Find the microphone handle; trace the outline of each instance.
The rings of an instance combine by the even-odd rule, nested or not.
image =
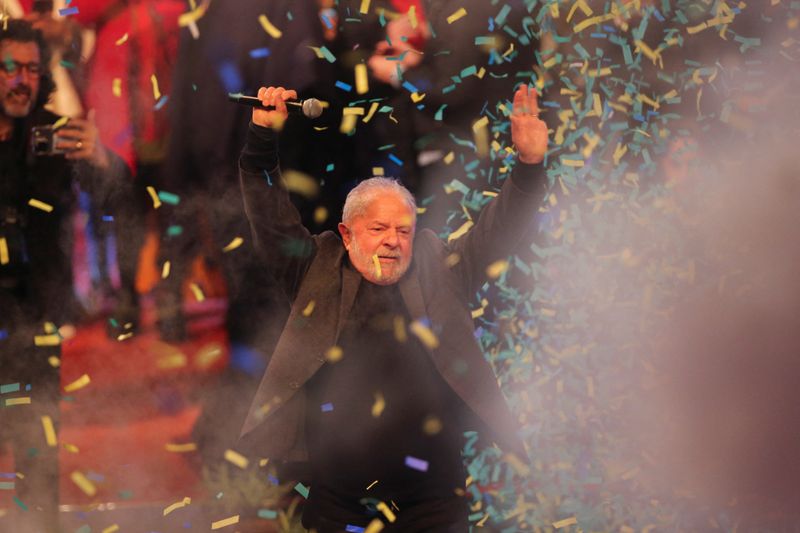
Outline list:
[[[256,97],[234,94],[228,94],[228,99],[232,102],[252,107],[263,107],[266,109],[274,109],[274,106],[263,106],[261,101]],[[303,101],[285,101],[286,105],[302,108],[303,104]]]

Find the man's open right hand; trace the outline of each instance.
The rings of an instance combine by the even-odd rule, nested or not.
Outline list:
[[[268,106],[268,109],[262,108],[254,108],[252,115],[252,122],[257,125],[271,128],[276,130],[280,130],[288,115],[285,101],[292,99],[297,99],[297,94],[295,90],[288,90],[282,87],[270,87],[260,87],[257,97],[261,100],[263,106]]]

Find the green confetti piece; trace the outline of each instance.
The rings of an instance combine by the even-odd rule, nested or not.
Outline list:
[[[159,191],[158,194],[159,199],[164,203],[172,205],[178,205],[180,201],[180,197],[176,194],[165,191]]]
[[[336,60],[336,58],[327,47],[323,45],[319,48],[320,52],[326,60],[330,63],[334,63]]]
[[[293,489],[306,499],[308,498],[309,493],[309,489],[300,482],[298,482]]]
[[[277,512],[273,510],[263,509],[259,509],[257,515],[259,518],[271,520],[276,518],[278,514]],[[306,496],[307,498],[307,493]]]

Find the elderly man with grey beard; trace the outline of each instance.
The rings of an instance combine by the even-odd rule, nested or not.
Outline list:
[[[484,208],[473,228],[462,236],[443,242],[431,230],[416,231],[416,206],[413,196],[398,182],[381,177],[363,181],[348,194],[338,234],[328,232],[313,236],[303,227],[283,185],[278,164],[276,131],[287,115],[285,101],[297,97],[295,91],[272,87],[260,89],[258,96],[265,108],[254,109],[245,147],[240,158],[240,180],[255,243],[266,252],[266,264],[292,303],[290,315],[263,377],[242,430],[240,449],[277,462],[308,462],[310,490],[303,514],[303,525],[322,533],[371,529],[392,532],[468,532],[468,504],[462,496],[467,472],[460,456],[465,431],[474,430],[523,460],[526,453],[494,374],[474,338],[468,299],[485,283],[487,266],[510,255],[531,233],[533,218],[547,191],[542,164],[547,147],[547,126],[540,118],[536,92],[522,84],[515,92],[510,120],[517,161],[497,197]]]

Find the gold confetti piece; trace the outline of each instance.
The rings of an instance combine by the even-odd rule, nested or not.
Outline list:
[[[373,117],[378,108],[379,107],[378,102],[373,102],[370,107],[369,112],[368,110],[367,115],[361,120],[365,123],[369,122]]]
[[[335,363],[342,359],[343,355],[343,351],[341,347],[337,346],[332,346],[325,352],[324,356],[325,360],[331,363]]]
[[[161,94],[159,88],[158,81],[155,75],[156,74],[152,74],[150,78],[152,86],[153,94],[155,100],[157,101],[161,98]]]
[[[487,512],[481,519],[481,520],[476,523],[476,526],[479,527],[483,527],[490,515],[491,514]]]
[[[449,25],[465,16],[467,13],[466,9],[463,7],[459,8],[459,9],[449,16],[448,16],[446,20]]]
[[[447,241],[448,243],[453,241],[466,234],[469,230],[474,224],[470,219],[461,226],[456,230],[449,235]]]
[[[412,92],[414,93],[411,93],[410,97],[413,103],[417,103],[421,101],[425,98],[426,94],[424,93],[421,94],[417,92]]]
[[[223,349],[221,345],[217,343],[209,343],[198,350],[195,355],[195,366],[202,369],[207,369],[223,355]]]
[[[472,128],[473,132],[476,132],[481,129],[486,129],[489,123],[489,120],[487,116],[483,116],[478,120],[473,123]]]
[[[591,16],[593,13],[592,9],[586,4],[584,0],[577,0],[573,5],[567,15],[566,20],[568,22],[570,22],[576,10],[580,8],[584,15],[585,16]]]
[[[375,274],[378,280],[382,279],[382,272],[379,258],[377,254],[374,254],[372,257],[375,270]]]
[[[509,262],[505,260],[498,260],[489,265],[486,270],[487,276],[491,279],[496,279],[501,275],[507,270],[509,266]]]
[[[56,356],[50,356],[48,359],[48,363],[54,368],[59,368],[60,366],[60,359]]]
[[[20,397],[18,398],[9,398],[5,400],[5,405],[7,406],[22,405],[26,405],[31,404],[31,397]]]
[[[158,209],[161,205],[161,201],[156,191],[155,190],[152,186],[147,186],[146,189],[152,200],[154,209]]]
[[[391,523],[395,522],[396,517],[392,510],[389,508],[387,504],[383,502],[379,502],[376,506],[377,509],[383,513],[387,520]]]
[[[83,375],[71,383],[64,387],[65,392],[73,392],[82,388],[86,387],[91,381],[91,380],[88,374],[83,374]]]
[[[225,519],[214,522],[212,522],[211,529],[213,530],[220,529],[227,526],[232,525],[239,523],[239,515],[235,515]]]
[[[418,22],[416,12],[416,7],[415,5],[411,5],[408,11],[407,15],[412,28],[416,29],[418,25]]]
[[[94,484],[82,473],[78,471],[74,471],[70,474],[70,478],[87,496],[92,497],[96,494],[97,490]]]
[[[290,191],[309,199],[314,199],[319,195],[320,189],[319,182],[313,177],[305,173],[290,169],[286,169],[288,170],[282,174],[286,188]]]
[[[57,346],[61,344],[61,337],[57,334],[51,334],[49,335],[40,335],[34,336],[34,342],[36,346]]]
[[[57,441],[55,429],[51,417],[47,415],[43,415],[41,419],[47,445],[51,447],[57,447]]]
[[[205,297],[201,289],[196,283],[192,282],[190,285],[190,288],[195,298],[198,302],[201,302],[205,300]]]
[[[237,236],[228,244],[223,248],[223,252],[228,252],[233,250],[239,247],[243,244],[244,240],[241,237]]]
[[[193,451],[197,450],[197,445],[194,443],[185,443],[181,444],[171,443],[167,443],[165,446],[166,451],[177,453],[184,453]]]
[[[374,480],[367,488],[366,486],[366,490],[369,490],[378,483],[378,480]]]
[[[367,67],[365,64],[362,63],[355,65],[355,85],[357,94],[364,94],[368,92],[369,88],[368,84]]]
[[[109,526],[104,529],[103,529],[101,533],[115,533],[120,530],[120,527],[116,524],[112,524],[114,525]]]
[[[442,429],[442,423],[436,416],[430,415],[424,420],[423,426],[423,430],[425,434],[430,435],[435,435],[439,433]]]
[[[163,510],[163,517],[178,509],[186,506],[191,503],[191,497],[184,497],[183,500],[174,503],[170,505]]]
[[[162,266],[162,271],[161,275],[162,279],[166,279],[169,276],[171,268],[171,262],[167,259]]]
[[[181,368],[186,366],[188,361],[186,355],[180,352],[178,353],[170,354],[157,360],[157,367],[161,369]]]
[[[452,151],[445,155],[446,156],[442,159],[447,165],[451,164],[454,161],[455,157],[454,151],[453,153]]]
[[[265,14],[260,14],[258,20],[264,30],[272,37],[276,39],[280,38],[282,36],[282,32],[271,23],[268,18]]]
[[[0,265],[8,264],[10,260],[8,246],[5,237],[0,237]]]
[[[69,122],[70,118],[65,116],[63,116],[56,120],[56,121],[53,125],[53,129],[58,129],[65,125]]]
[[[409,328],[413,334],[417,336],[422,343],[430,349],[435,349],[438,347],[439,343],[438,339],[430,328],[418,321],[413,321],[409,326]]]
[[[178,21],[179,27],[184,27],[189,26],[197,22],[201,18],[203,17],[210,2],[204,2],[198,7],[182,14],[179,16]]]
[[[343,108],[343,116],[349,116],[353,115],[362,116],[366,113],[363,107],[356,106],[352,106]]]
[[[329,214],[328,209],[324,206],[317,206],[313,214],[313,218],[316,224],[321,224],[325,222],[328,218]]]
[[[49,213],[53,211],[53,206],[39,200],[33,198],[28,201],[28,205],[32,207],[36,208]]]
[[[362,0],[360,6],[359,12],[362,14],[367,14],[369,11],[370,4],[370,0]]]
[[[259,460],[259,467],[265,467],[269,463],[269,459],[267,458],[263,458]]]
[[[315,307],[315,301],[311,300],[303,310],[302,313],[303,316],[306,317],[310,316],[312,314]]]
[[[577,520],[576,517],[572,517],[565,519],[557,521],[558,522],[553,522],[552,525],[555,529],[559,529],[567,526],[577,524]]]
[[[364,531],[364,533],[378,533],[383,530],[385,526],[381,520],[375,517],[368,525]]]
[[[225,459],[243,470],[247,468],[249,464],[249,460],[244,456],[233,450],[229,449],[225,451],[224,456]]]
[[[611,14],[597,16],[588,18],[576,25],[573,29],[574,33],[579,33],[584,29],[588,27],[596,24],[600,24],[605,21],[612,20],[617,15]]]
[[[385,407],[385,401],[383,395],[379,392],[375,392],[375,401],[372,407],[371,412],[373,418],[378,418],[382,413]]]
[[[129,34],[126,32],[123,36],[118,39],[115,44],[118,46],[122,45],[123,44],[128,40]]]
[[[397,341],[401,343],[406,342],[407,338],[404,318],[399,315],[395,315],[393,322],[394,336]]]
[[[121,97],[122,92],[121,79],[119,78],[114,78],[112,81],[112,94],[117,98]]]
[[[69,452],[75,454],[79,453],[79,449],[76,445],[68,443],[62,443],[62,447]]]

